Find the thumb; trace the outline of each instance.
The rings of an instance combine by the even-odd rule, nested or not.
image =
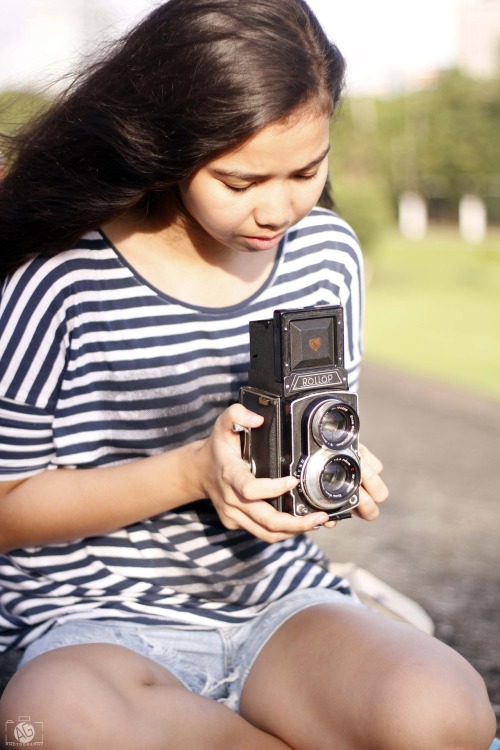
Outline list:
[[[254,428],[258,427],[263,423],[264,419],[261,415],[256,414],[245,407],[241,404],[233,404],[222,415],[223,426],[228,428],[236,432],[238,432],[246,428]]]

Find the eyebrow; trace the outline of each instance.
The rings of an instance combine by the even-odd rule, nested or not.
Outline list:
[[[267,175],[259,174],[245,174],[235,170],[227,170],[214,167],[210,168],[213,173],[223,177],[235,178],[243,181],[258,180],[266,179]],[[306,171],[320,164],[326,157],[330,150],[330,144],[316,159],[314,159],[308,164],[294,171],[297,173]]]

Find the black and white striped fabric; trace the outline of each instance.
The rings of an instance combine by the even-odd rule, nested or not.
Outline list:
[[[0,304],[0,480],[24,479],[46,469],[104,467],[157,453],[208,435],[219,412],[236,400],[248,367],[248,322],[271,317],[275,309],[341,303],[345,310],[345,353],[351,388],[356,386],[360,362],[363,306],[361,252],[356,238],[344,221],[328,211],[316,208],[283,239],[271,276],[258,292],[241,304],[224,308],[206,308],[182,303],[159,292],[131,268],[100,232],[89,233],[73,249],[51,258],[37,258],[19,270],[4,283]],[[0,649],[27,645],[57,622],[78,618],[126,618],[139,622],[168,623],[192,628],[231,625],[254,616],[269,602],[299,588],[317,586],[347,590],[347,583],[327,572],[321,551],[304,535],[272,546],[242,531],[226,531],[208,500],[202,500],[106,535],[67,543],[16,550],[0,557]]]

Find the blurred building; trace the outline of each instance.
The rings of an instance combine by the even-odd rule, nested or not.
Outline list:
[[[461,69],[470,75],[477,77],[492,77],[500,75],[500,0],[467,0],[459,10],[459,27],[458,62]]]

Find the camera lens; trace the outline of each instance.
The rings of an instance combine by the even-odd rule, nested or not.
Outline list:
[[[320,488],[326,497],[337,502],[345,501],[357,491],[360,483],[360,472],[359,465],[348,456],[342,455],[338,455],[329,460],[322,471],[320,479]]]
[[[325,445],[333,449],[337,450],[346,448],[351,445],[358,435],[359,429],[359,419],[355,410],[347,404],[343,402],[330,400],[319,407],[313,418],[312,429],[313,435],[316,441],[320,445]]]
[[[305,458],[300,466],[301,489],[299,489],[310,504],[315,508],[330,511],[357,504],[357,494],[361,481],[361,473],[358,461],[355,456],[348,453],[342,454],[332,454],[330,450],[322,448],[313,454]]]

